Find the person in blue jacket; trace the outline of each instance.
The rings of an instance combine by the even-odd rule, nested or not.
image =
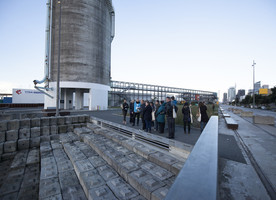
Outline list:
[[[139,100],[139,98],[137,98],[137,99],[134,103],[134,112],[133,127],[135,124],[135,120],[137,116],[137,126],[139,126],[139,121],[141,109],[141,104]]]
[[[165,121],[165,106],[167,104],[163,102],[165,101],[161,101],[161,105],[158,109],[156,113],[156,120],[158,124],[159,128],[159,130],[158,128],[159,133],[164,133]]]

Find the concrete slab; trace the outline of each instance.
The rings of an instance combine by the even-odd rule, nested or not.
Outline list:
[[[58,133],[66,133],[67,131],[67,125],[59,125],[58,128]]]
[[[33,127],[35,128],[31,128],[31,138],[39,137],[40,135],[40,127]]]
[[[20,128],[19,121],[20,120],[9,120],[7,126],[8,126],[8,130],[18,130]]]
[[[153,192],[152,192],[151,196],[151,200],[160,200],[165,199],[166,196],[169,190],[170,189],[166,186],[161,188],[160,188],[156,190]]]
[[[17,142],[15,141],[6,141],[4,144],[4,153],[9,153],[16,152],[17,148]]]
[[[164,181],[164,180],[169,178],[173,176],[173,174],[165,169],[161,167],[150,162],[146,162],[145,164],[141,165],[142,170],[143,169],[155,177],[162,181]]]
[[[138,144],[133,147],[133,151],[138,154],[147,159],[148,159],[149,154],[155,153],[157,151],[153,149],[146,146],[142,144]]]
[[[34,148],[35,147],[39,148],[40,146],[40,137],[36,137],[34,138],[30,138],[30,148]]]
[[[91,188],[96,188],[106,184],[105,183],[104,179],[99,175],[94,173],[98,173],[97,172],[96,170],[92,170],[90,171],[86,171],[88,172],[81,173],[80,182],[87,196]]]
[[[42,127],[41,128],[41,136],[49,136],[50,134],[50,127],[48,126],[44,126]]]
[[[118,199],[122,200],[126,200],[131,199],[138,196],[139,194],[135,189],[125,182],[122,178],[119,177],[108,181],[107,184],[112,191]]]
[[[0,131],[0,141],[1,143],[6,141],[6,132],[4,131]]]
[[[77,200],[75,199],[81,200],[85,200],[87,199],[83,190],[80,184],[77,185],[67,186],[62,189],[62,193],[63,199],[70,200]]]
[[[83,159],[85,160],[76,161],[74,164],[74,168],[76,173],[79,178],[80,174],[81,173],[87,171],[93,170],[94,168],[93,166],[88,159]]]
[[[19,139],[29,139],[30,137],[30,128],[22,128],[24,129],[19,129]]]
[[[31,128],[31,123],[30,119],[26,118],[28,119],[21,119],[20,122],[20,128]]]
[[[57,161],[58,172],[61,173],[59,172],[72,171],[74,169],[72,164],[70,160],[69,159],[64,161],[58,162]]]
[[[8,129],[8,125],[7,121],[2,121],[1,119],[0,124],[0,132],[7,131]]]
[[[93,156],[88,158],[91,163],[94,167],[95,168],[97,168],[104,165],[107,165],[106,161],[104,161],[101,157],[97,156]]]
[[[51,126],[50,127],[50,135],[53,135],[58,134],[57,126],[53,125]]]
[[[50,123],[50,118],[48,117],[43,117],[40,119],[40,123],[41,127],[45,126],[49,126],[50,125],[49,121]]]
[[[29,139],[19,139],[18,142],[18,150],[24,150],[29,149],[30,141]]]
[[[107,199],[111,200],[115,200],[117,199],[113,194],[109,188],[105,185],[103,186],[101,186],[97,188],[90,189],[89,192],[88,199],[91,200],[89,199],[98,200],[103,200]]]
[[[12,163],[10,167],[12,169],[23,168],[25,167],[28,154],[28,150],[25,150],[18,152],[14,158]]]
[[[39,151],[38,149],[31,149],[29,152],[27,159],[26,165],[27,163],[27,165],[31,165],[37,163],[38,163],[40,162]]]
[[[60,186],[59,183],[58,178],[50,178],[48,179],[44,179],[40,180],[39,195],[40,200],[42,198],[44,198],[49,197],[55,195],[61,194]]]
[[[59,174],[59,178],[61,189],[65,189],[66,187],[80,184],[75,172],[72,169],[71,171],[67,171],[61,172]]]
[[[274,126],[275,124],[275,118],[272,116],[255,115],[254,115],[253,118],[253,122],[256,124],[261,124],[270,125]]]
[[[157,153],[150,154],[149,157],[149,161],[150,161],[170,171],[171,171],[172,165],[176,163],[177,162],[179,161],[175,158],[167,154],[160,152],[155,152]]]
[[[97,170],[102,177],[103,177],[105,181],[107,181],[114,178],[118,177],[118,175],[116,171],[108,165],[103,165],[105,166],[101,166],[97,168]]]
[[[32,118],[31,121],[31,128],[36,127],[40,127],[40,118]]]
[[[11,131],[6,131],[6,141],[16,141],[18,138],[18,130],[9,130]]]

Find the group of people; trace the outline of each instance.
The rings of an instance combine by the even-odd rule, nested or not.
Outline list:
[[[123,123],[126,124],[126,117],[129,109],[130,120],[130,124],[135,127],[135,121],[138,127],[139,126],[140,118],[141,116],[142,125],[142,129],[147,132],[151,133],[152,128],[153,126],[155,131],[159,131],[159,133],[164,133],[165,123],[165,119],[167,119],[167,123],[169,135],[168,138],[174,139],[175,127],[175,122],[176,114],[178,110],[177,102],[174,97],[166,97],[166,102],[157,100],[156,99],[155,103],[147,101],[137,99],[136,101],[132,100],[129,106],[125,99],[121,106],[123,113]],[[182,109],[184,128],[184,132],[186,135],[186,127],[188,130],[188,134],[190,134],[191,126],[193,119],[190,105],[186,102]],[[201,116],[201,133],[209,120],[207,113],[207,108],[203,103],[199,103],[199,110],[197,114]]]

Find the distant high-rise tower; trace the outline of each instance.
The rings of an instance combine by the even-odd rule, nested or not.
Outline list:
[[[228,90],[228,101],[231,102],[235,100],[236,96],[236,92],[235,87],[230,87]]]

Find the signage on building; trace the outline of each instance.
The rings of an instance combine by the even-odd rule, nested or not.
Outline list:
[[[260,89],[259,90],[259,94],[267,95],[268,93],[268,89],[266,88],[262,88]]]
[[[12,103],[44,103],[44,95],[43,93],[33,89],[13,89],[12,96]]]

